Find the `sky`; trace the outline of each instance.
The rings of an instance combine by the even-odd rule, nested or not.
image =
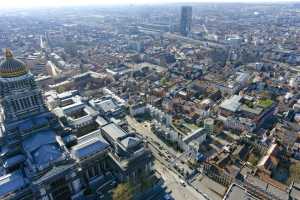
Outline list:
[[[16,8],[39,7],[58,6],[81,5],[90,5],[94,4],[105,5],[109,5],[114,4],[112,5],[129,4],[159,4],[164,3],[183,2],[181,3],[190,2],[246,2],[254,3],[265,2],[271,2],[269,3],[278,2],[291,2],[300,1],[300,0],[0,0],[0,8]]]

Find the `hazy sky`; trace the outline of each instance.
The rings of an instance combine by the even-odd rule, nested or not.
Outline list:
[[[106,5],[111,4],[156,4],[160,3],[181,2],[251,2],[255,3],[260,2],[283,2],[300,1],[300,0],[0,0],[0,8],[5,8],[26,7],[30,7],[51,6],[55,6],[76,5],[81,5],[98,4],[102,4]]]

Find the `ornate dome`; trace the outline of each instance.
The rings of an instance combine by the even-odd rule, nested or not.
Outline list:
[[[6,49],[5,54],[5,59],[0,65],[0,77],[5,78],[9,78],[21,76],[27,73],[28,71],[26,67],[26,64],[21,61],[14,58],[12,52],[8,49]]]

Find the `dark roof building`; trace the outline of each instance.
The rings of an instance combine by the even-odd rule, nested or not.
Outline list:
[[[0,138],[1,154],[0,159],[4,169],[0,178],[0,199],[19,199],[25,197],[30,199],[41,198],[49,198],[50,195],[55,199],[56,194],[52,191],[56,191],[70,198],[74,195],[78,195],[79,189],[75,188],[64,190],[61,185],[51,184],[59,179],[64,179],[72,173],[75,180],[77,177],[77,172],[69,167],[75,164],[61,142],[60,135],[63,131],[54,115],[45,106],[40,88],[36,84],[34,78],[24,63],[14,58],[10,50],[6,50],[6,57],[0,66],[0,108],[4,111],[0,113],[0,126],[1,133]],[[57,167],[62,169],[61,174],[51,178],[43,178],[43,182],[39,184],[29,184],[36,182]],[[67,188],[68,182],[66,182],[63,187]]]

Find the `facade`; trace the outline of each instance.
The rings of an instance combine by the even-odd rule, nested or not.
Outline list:
[[[187,36],[190,32],[191,31],[192,17],[192,7],[190,6],[184,6],[182,7],[181,8],[180,28],[180,32],[183,36]]]
[[[140,102],[136,104],[131,106],[130,107],[129,112],[130,110],[130,115],[132,116],[136,116],[145,114],[147,111],[147,104],[143,102]]]
[[[197,146],[201,145],[206,139],[208,132],[209,131],[204,128],[199,128],[190,134],[184,137],[179,143],[180,146],[182,150],[187,151],[194,151],[194,148],[196,153],[198,150],[198,148],[195,149],[194,146],[194,142],[198,142],[197,143],[196,147]]]
[[[204,120],[204,129],[206,129],[209,135],[212,135],[214,131],[214,119],[210,118],[208,118]]]
[[[135,183],[137,183],[139,179],[143,176],[147,176],[151,174],[152,168],[152,163],[148,161],[150,161],[152,156],[149,150],[143,142],[141,138],[136,135],[128,133],[113,123],[110,123],[101,128],[103,136],[113,148],[112,147],[109,154],[112,160],[113,169],[113,173],[116,174],[117,178],[122,181],[127,181],[129,180]]]

